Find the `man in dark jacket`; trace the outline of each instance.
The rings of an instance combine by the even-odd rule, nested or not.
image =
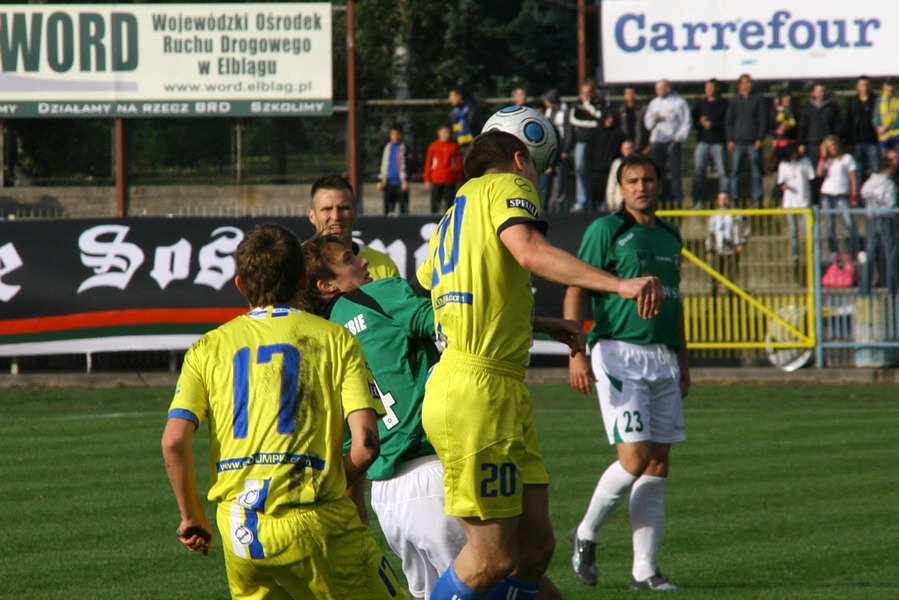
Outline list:
[[[693,190],[694,208],[700,208],[706,205],[711,207],[706,170],[711,160],[718,175],[718,193],[728,191],[725,162],[726,118],[728,102],[721,97],[719,83],[715,78],[705,82],[704,97],[696,102],[693,108],[692,120],[697,130],[697,142],[694,153],[694,185]]]
[[[846,141],[852,148],[852,153],[857,165],[859,181],[865,181],[870,174],[878,172],[879,154],[877,132],[873,124],[873,119],[876,108],[876,98],[870,93],[871,85],[868,76],[862,76],[857,79],[855,87],[857,95],[849,99],[847,104],[846,131]]]
[[[740,170],[744,159],[748,158],[751,176],[751,195],[754,205],[759,206],[762,199],[761,172],[761,152],[768,119],[764,99],[761,94],[753,92],[752,78],[746,73],[738,78],[738,93],[731,98],[726,112],[726,133],[728,144],[728,149],[732,154],[732,169],[730,175],[730,196],[735,200],[740,198]]]
[[[576,201],[571,211],[577,212],[587,209],[593,197],[593,191],[590,184],[594,176],[593,160],[596,132],[602,121],[606,110],[604,97],[598,91],[596,81],[589,78],[580,84],[578,99],[569,107],[568,123],[572,135],[566,135],[569,153],[573,153],[576,179]]]
[[[818,83],[813,86],[810,100],[800,112],[798,141],[800,145],[798,150],[809,158],[813,165],[817,164],[820,154],[820,144],[829,135],[836,135],[842,138],[842,133],[840,125],[840,111],[839,106],[823,84]]]

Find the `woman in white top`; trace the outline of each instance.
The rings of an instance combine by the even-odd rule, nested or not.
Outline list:
[[[821,189],[821,208],[826,209],[848,209],[856,206],[858,188],[855,162],[852,156],[845,153],[838,138],[832,135],[826,137],[822,143],[822,149],[816,171],[818,176],[823,178]],[[855,258],[860,249],[859,235],[850,213],[844,211],[838,216],[849,233],[851,257]],[[839,246],[835,230],[837,214],[827,215],[826,222],[828,231],[827,235],[830,251],[833,256],[839,252]]]

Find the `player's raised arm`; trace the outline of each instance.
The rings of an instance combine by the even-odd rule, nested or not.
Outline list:
[[[521,266],[542,278],[566,285],[600,292],[616,294],[624,298],[636,300],[638,312],[642,318],[651,318],[657,314],[664,296],[657,277],[640,277],[625,280],[588,264],[569,253],[549,243],[540,231],[525,222],[504,228],[499,234],[502,242]]]

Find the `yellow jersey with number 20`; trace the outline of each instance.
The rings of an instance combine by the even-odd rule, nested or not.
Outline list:
[[[521,267],[498,236],[505,228],[523,223],[533,224],[545,233],[546,225],[540,218],[540,202],[534,185],[524,177],[509,173],[487,174],[470,180],[457,192],[454,204],[443,217],[430,239],[429,257],[416,273],[419,283],[431,292],[438,338],[449,348],[482,357],[526,365],[532,338],[532,314],[534,302],[529,271]]]

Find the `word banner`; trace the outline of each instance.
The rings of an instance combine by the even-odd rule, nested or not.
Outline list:
[[[293,3],[185,4],[44,4],[0,5],[0,118],[263,116],[331,115],[332,109],[332,7],[327,2]]]

